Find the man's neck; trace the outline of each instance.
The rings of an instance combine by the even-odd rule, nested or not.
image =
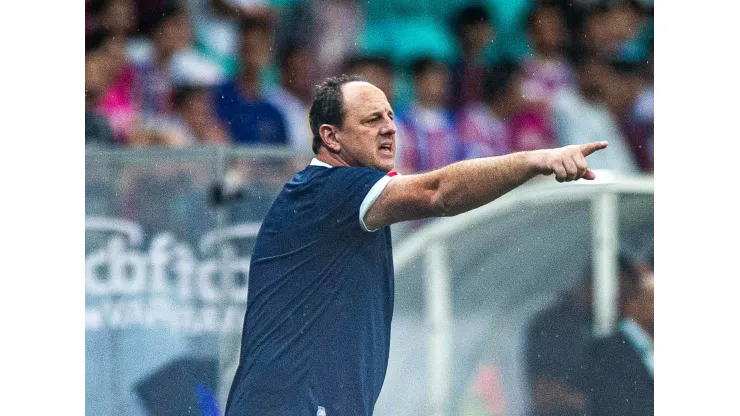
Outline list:
[[[493,114],[497,116],[500,119],[508,122],[515,113],[514,109],[509,105],[508,100],[497,100],[488,104],[489,108]]]
[[[624,318],[624,322],[629,321],[630,325],[631,325],[635,328],[637,328],[652,341],[654,341],[654,337],[653,330],[650,326],[642,322],[636,317],[630,316],[629,314]]]
[[[259,76],[258,74],[248,70],[244,70],[240,75],[238,79],[238,85],[241,92],[245,95],[251,99],[255,99],[259,97]]]
[[[283,83],[282,88],[289,95],[305,104],[305,103],[310,102],[310,97],[307,101],[307,95],[298,88],[293,82],[288,81]]]
[[[347,162],[342,159],[338,154],[332,153],[327,151],[322,147],[319,152],[315,157],[318,160],[332,166],[351,166]]]

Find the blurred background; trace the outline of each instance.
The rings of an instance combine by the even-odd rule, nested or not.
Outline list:
[[[397,115],[397,170],[403,174],[431,170],[462,159],[605,140],[610,148],[588,158],[599,179],[593,183],[558,184],[550,178],[535,180],[497,202],[458,217],[394,225],[396,300],[388,375],[375,411],[376,415],[653,415],[653,1],[647,0],[85,0],[86,286],[86,413],[92,415],[221,415],[237,363],[248,282],[249,259],[259,223],[283,185],[313,157],[307,117],[314,86],[330,75],[361,74],[385,92]]]

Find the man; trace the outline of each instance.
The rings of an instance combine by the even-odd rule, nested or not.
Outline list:
[[[560,295],[553,305],[539,312],[534,316],[527,329],[526,348],[526,371],[531,394],[533,416],[571,416],[584,415],[587,407],[587,388],[586,379],[588,368],[588,349],[592,340],[592,293],[590,266],[583,274],[579,284],[574,288]]]
[[[459,60],[453,64],[451,69],[453,92],[451,99],[451,106],[455,109],[460,109],[472,103],[481,101],[485,74],[486,55],[497,36],[497,31],[494,25],[495,18],[489,14],[488,10],[480,5],[470,5],[460,10],[455,16],[452,28],[456,36],[460,49]]]
[[[618,329],[613,335],[595,342],[591,351],[593,363],[588,384],[591,410],[590,414],[601,416],[645,416],[654,414],[654,279],[652,230],[632,235],[641,241],[632,240],[633,246],[630,253],[631,279],[619,289],[624,316],[620,320]]]
[[[534,316],[527,329],[526,348],[526,366],[528,382],[531,392],[533,416],[581,416],[588,413],[589,392],[593,381],[591,377],[592,363],[591,348],[593,343],[592,284],[591,264],[584,271],[578,285],[560,295],[553,305],[540,311]],[[618,258],[618,276],[620,298],[632,287],[636,276],[637,264],[630,252],[622,249]],[[620,300],[619,314],[622,314],[624,301]],[[630,238],[625,236],[623,240]]]
[[[90,41],[86,42],[85,63],[85,144],[89,145],[105,147],[114,146],[116,143],[112,130],[105,116],[99,113],[96,107],[106,90],[110,82],[109,78],[106,74],[103,54],[98,49],[103,39],[98,38],[98,42],[94,44]]]
[[[240,61],[240,69],[235,78],[214,88],[213,93],[218,116],[227,127],[234,143],[241,145],[289,145],[284,117],[277,108],[266,100],[262,93],[261,84],[261,74],[269,64],[272,58],[272,23],[266,18],[257,16],[255,17],[246,17],[241,20],[239,51]]]
[[[390,58],[383,55],[376,54],[374,55],[356,55],[347,59],[344,64],[344,74],[358,75],[383,91],[389,103],[396,108],[396,96],[394,88],[394,69],[393,64]],[[395,141],[397,150],[402,148],[406,139],[405,135],[409,134],[409,126],[398,117],[395,117],[394,122],[396,128]],[[400,160],[401,152],[397,151],[396,168],[404,162]]]
[[[592,140],[609,141],[610,151],[596,154],[590,161],[589,165],[596,169],[612,170],[622,174],[638,174],[640,170],[629,147],[626,139],[619,128],[618,122],[610,110],[608,103],[612,100],[617,83],[615,71],[604,58],[587,52],[577,57],[578,84],[577,88],[563,88],[555,94],[552,105],[552,122],[554,131],[561,146],[585,144]]]
[[[209,145],[222,145],[230,142],[230,138],[226,129],[215,114],[215,106],[209,90],[205,87],[191,86],[182,86],[175,90],[173,102],[173,113],[151,118],[146,122],[145,127],[150,131],[169,136],[168,144],[176,146]]]
[[[356,55],[348,58],[344,63],[344,73],[348,74],[359,75],[383,91],[390,103],[394,105],[395,92],[393,85],[393,65],[391,59],[386,56],[380,55]]]
[[[403,140],[398,142],[399,156],[399,164],[408,171],[419,172],[440,168],[454,162],[464,159],[465,149],[456,129],[454,113],[448,105],[450,96],[449,85],[449,71],[446,63],[431,57],[423,57],[413,61],[412,70],[415,98],[399,116],[404,125]]]
[[[612,336],[598,342],[594,348],[594,358],[595,362],[590,386],[591,410],[594,415],[607,416],[637,416],[652,415],[654,406],[654,314],[654,278],[652,274],[643,277],[629,296],[626,306],[626,317],[620,321],[619,330]]]
[[[256,241],[250,269],[248,304],[245,320],[240,361],[226,407],[226,415],[371,415],[386,373],[393,308],[394,278],[389,225],[402,221],[462,213],[489,202],[539,174],[555,174],[559,182],[596,177],[588,168],[585,156],[607,146],[603,142],[550,150],[541,150],[459,162],[424,174],[401,176],[393,172],[395,151],[394,112],[381,90],[357,77],[344,75],[326,80],[317,88],[309,116],[316,159],[287,183],[267,214]]]
[[[576,74],[566,55],[569,46],[569,35],[565,15],[562,10],[554,3],[536,2],[527,16],[526,24],[527,33],[532,47],[532,52],[522,65],[524,76],[523,86],[528,99],[549,107],[553,97],[560,88],[575,86]]]
[[[279,110],[285,119],[289,145],[296,150],[307,154],[311,153],[311,134],[306,122],[312,93],[312,87],[315,83],[314,70],[311,65],[305,65],[313,59],[308,47],[297,44],[290,44],[280,49],[277,55],[281,81],[279,85],[272,86],[265,92],[265,99]]]
[[[615,72],[615,82],[610,85],[610,99],[608,104],[616,118],[628,145],[639,167],[645,172],[653,173],[654,156],[651,142],[654,128],[654,93],[652,84],[647,78],[647,65],[641,62],[632,61],[621,57],[617,57],[611,61],[611,65]]]

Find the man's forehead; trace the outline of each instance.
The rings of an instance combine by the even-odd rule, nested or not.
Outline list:
[[[345,107],[347,111],[356,110],[360,111],[381,106],[381,107],[390,106],[383,91],[372,84],[364,81],[352,81],[342,85],[342,91]]]

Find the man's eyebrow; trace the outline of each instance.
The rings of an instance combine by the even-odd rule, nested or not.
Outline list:
[[[370,117],[379,116],[385,113],[387,111],[385,110],[374,110],[366,116],[366,118]],[[392,116],[395,114],[391,108],[388,113]]]

